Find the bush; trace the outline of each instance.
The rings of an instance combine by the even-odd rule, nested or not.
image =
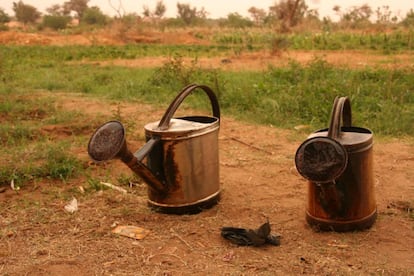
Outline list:
[[[92,8],[88,8],[85,10],[81,20],[81,22],[91,25],[105,25],[107,22],[107,18],[98,7],[90,7]]]
[[[0,24],[0,31],[8,31],[9,29],[10,28],[6,25],[2,24]]]
[[[65,29],[70,21],[70,17],[66,16],[54,15],[47,15],[43,17],[43,26],[55,30]]]
[[[10,21],[10,17],[1,7],[0,9],[0,23],[6,23]]]

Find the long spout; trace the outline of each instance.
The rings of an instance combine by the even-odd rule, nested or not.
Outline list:
[[[152,147],[156,145],[159,141],[156,137],[148,141],[140,151],[139,159],[127,148],[124,128],[120,122],[116,121],[109,121],[97,129],[90,139],[88,146],[88,155],[94,160],[98,162],[114,159],[119,159],[129,167],[132,171],[138,175],[153,189],[162,194],[167,192],[167,186],[151,172],[151,170],[140,161],[151,151]]]

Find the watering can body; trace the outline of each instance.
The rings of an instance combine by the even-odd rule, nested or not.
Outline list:
[[[186,87],[180,92],[169,106],[161,120],[156,122],[148,123],[145,127],[146,144],[133,154],[128,150],[125,138],[125,131],[121,123],[117,121],[110,121],[98,128],[92,136],[88,145],[88,152],[91,158],[96,161],[104,161],[116,158],[122,161],[148,184],[148,204],[157,211],[176,214],[197,213],[216,204],[220,200],[218,138],[220,122],[220,112],[216,96],[210,88],[204,85],[193,84]],[[172,116],[185,98],[198,88],[203,90],[209,98],[213,112],[213,116],[191,116],[175,118]]]
[[[219,164],[218,145],[219,119],[215,117],[209,117],[205,116],[201,117],[196,116],[194,117],[184,117],[171,119],[169,128],[165,131],[157,129],[159,122],[150,123],[145,126],[145,133],[147,142],[155,137],[160,137],[160,141],[147,156],[147,165],[157,178],[164,179],[169,191],[165,194],[153,189],[148,189],[148,202],[151,206],[159,209],[164,212],[186,210],[206,207],[217,202],[220,193],[219,178]]]
[[[314,225],[323,230],[348,231],[365,229],[370,227],[374,222],[376,218],[376,204],[374,190],[373,161],[373,137],[371,132],[366,129],[354,127],[341,127],[341,137],[338,141],[346,149],[348,156],[347,166],[343,172],[333,183],[321,184],[310,181],[308,183],[306,219],[310,225]],[[310,135],[309,138],[318,137],[327,137],[328,133],[328,129],[323,129]]]
[[[369,129],[352,126],[350,103],[346,96],[335,100],[331,121],[329,128],[319,130],[311,134],[298,150],[296,157],[296,165],[298,169],[308,180],[307,202],[306,209],[306,219],[309,224],[321,230],[331,230],[340,232],[367,229],[375,222],[377,215],[376,203],[374,189],[373,160],[373,133]],[[306,162],[300,157],[305,154],[307,145],[321,143],[327,142],[333,146],[330,154],[323,153],[323,158],[318,157],[320,162],[318,166],[327,166],[327,171],[319,171],[321,178],[305,171],[305,167],[311,167],[311,162],[318,163],[308,158]],[[318,152],[312,152],[313,157],[320,155],[323,148]]]

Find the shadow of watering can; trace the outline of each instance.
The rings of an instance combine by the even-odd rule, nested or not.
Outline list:
[[[320,130],[313,133],[299,147],[295,156],[296,168],[301,175],[308,180],[308,195],[306,215],[307,222],[311,225],[322,230],[347,231],[367,229],[375,222],[377,214],[374,190],[372,146],[373,146],[373,133],[368,129],[352,126],[351,106],[348,97],[337,97],[334,102],[329,128]]]
[[[148,184],[148,204],[158,211],[166,213],[195,213],[212,206],[218,202],[220,197],[219,176],[218,138],[220,120],[220,111],[217,99],[214,93],[208,86],[192,84],[184,88],[171,103],[160,121],[150,123],[145,126],[146,144],[134,154],[128,149],[125,137],[125,129],[119,121],[109,121],[97,129],[90,139],[88,146],[88,153],[93,160],[98,162],[113,159],[119,159]],[[212,108],[213,116],[190,116],[173,118],[174,113],[185,98],[198,88],[203,90],[209,98]]]

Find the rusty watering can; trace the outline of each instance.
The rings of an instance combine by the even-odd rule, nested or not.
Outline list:
[[[301,175],[308,180],[308,188],[306,218],[309,225],[321,230],[331,230],[340,232],[365,229],[371,227],[377,216],[377,212],[374,191],[373,164],[373,132],[367,129],[352,126],[351,106],[348,97],[337,97],[334,102],[332,110],[329,128],[320,130],[313,133],[298,148],[295,157],[296,168]]]
[[[119,121],[109,121],[97,129],[90,139],[88,146],[88,153],[93,160],[98,162],[113,159],[119,159],[148,184],[148,204],[156,210],[165,213],[181,214],[186,213],[196,213],[217,203],[220,197],[219,174],[218,138],[220,120],[220,111],[218,102],[214,93],[208,86],[192,84],[183,89],[171,103],[160,121],[148,123],[145,127],[146,144],[134,154],[127,148],[124,128]],[[185,98],[198,88],[202,89],[209,98],[212,108],[213,116],[190,116],[173,118],[174,113]]]

